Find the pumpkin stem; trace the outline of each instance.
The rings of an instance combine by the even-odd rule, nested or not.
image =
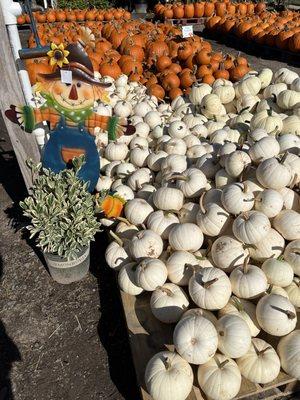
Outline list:
[[[245,259],[243,265],[243,270],[244,274],[247,274],[248,272],[248,265],[250,257],[249,254]]]
[[[240,312],[244,310],[244,308],[240,300],[236,296],[232,296],[231,300],[230,298],[230,303]]]
[[[203,286],[206,290],[207,289],[213,284],[218,281],[218,278],[215,278],[211,280],[204,283]]]
[[[225,360],[219,364],[219,367],[220,369],[224,367],[229,361],[229,359],[227,359]]]
[[[297,173],[295,173],[292,179],[290,184],[289,185],[290,188],[292,188],[296,185],[298,178],[298,177]]]
[[[187,181],[188,179],[189,178],[183,175],[173,175],[171,176],[166,180],[180,180]]]
[[[293,312],[289,310],[285,310],[279,307],[272,305],[271,304],[271,308],[272,308],[287,315],[288,319],[292,319],[296,318],[296,314]]]
[[[268,350],[272,349],[272,347],[271,346],[267,346],[266,348],[259,351],[257,351],[257,355],[262,355],[263,354]]]
[[[206,213],[206,210],[203,203],[203,200],[206,192],[203,192],[201,196],[200,195],[199,203],[201,212],[204,214]]]
[[[245,212],[242,213],[242,215],[245,221],[248,221],[249,219],[249,213],[245,211]]]
[[[163,358],[162,360],[167,371],[171,366],[171,364],[169,359],[167,358]]]
[[[280,162],[282,165],[285,161],[289,153],[287,150],[282,157],[280,161]]]
[[[118,235],[116,234],[111,230],[110,229],[109,233],[116,242],[122,247],[124,247],[124,243]]]
[[[172,291],[171,290],[167,288],[162,286],[157,286],[159,287],[155,288],[161,291],[171,297],[174,295]]]
[[[122,217],[116,217],[116,219],[120,221],[125,223],[126,225],[130,226],[131,224],[130,223],[126,218]]]

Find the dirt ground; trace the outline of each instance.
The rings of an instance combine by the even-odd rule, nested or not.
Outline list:
[[[0,301],[0,400],[117,400],[121,399],[138,400],[139,398],[123,314],[114,274],[105,264],[103,253],[106,243],[106,234],[99,234],[92,246],[91,272],[88,277],[79,283],[63,286],[52,281],[43,263],[42,257],[28,237],[25,227],[26,222],[21,215],[17,204],[26,194],[24,184],[2,120],[0,120],[0,272],[1,278]],[[287,64],[250,57],[251,66],[258,68],[268,66],[275,70]],[[224,46],[215,42],[215,46],[224,50]],[[228,51],[237,53],[235,49],[227,48]],[[299,72],[299,68],[292,68]]]

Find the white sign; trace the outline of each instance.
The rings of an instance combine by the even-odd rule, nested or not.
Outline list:
[[[61,69],[60,71],[61,77],[61,82],[67,84],[72,84],[72,71],[70,70],[65,70]]]
[[[191,25],[185,25],[187,26],[182,26],[182,37],[185,38],[192,37],[193,35],[193,26]]]

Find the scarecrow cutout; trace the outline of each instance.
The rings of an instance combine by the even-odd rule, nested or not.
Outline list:
[[[39,75],[41,81],[37,85],[37,90],[46,102],[39,109],[29,106],[13,107],[5,113],[8,117],[21,125],[27,132],[31,132],[39,122],[46,121],[50,122],[50,140],[45,144],[42,160],[43,166],[50,169],[56,173],[68,167],[74,156],[85,155],[85,163],[79,172],[79,178],[89,183],[88,189],[92,192],[96,185],[100,172],[100,164],[99,155],[95,144],[94,129],[98,127],[107,132],[109,140],[115,140],[122,135],[134,133],[134,127],[127,124],[126,119],[99,115],[93,111],[95,101],[109,102],[109,96],[105,89],[111,84],[101,82],[95,78],[92,64],[83,47],[79,44],[70,44],[64,49],[63,45],[57,46],[53,44],[48,54],[51,66],[58,65],[53,73]]]

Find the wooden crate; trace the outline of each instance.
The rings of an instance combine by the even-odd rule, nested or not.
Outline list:
[[[150,308],[150,293],[145,293],[137,297],[131,296],[122,292],[121,295],[128,331],[130,344],[137,377],[137,381],[141,391],[141,398],[144,400],[151,400],[151,396],[147,392],[144,382],[144,372],[149,359],[158,352],[164,350],[174,350],[172,337],[173,331],[173,325],[164,324],[157,320],[153,315]],[[255,384],[243,378],[241,388],[239,393],[235,400],[257,400],[261,399],[270,400],[284,398],[294,393],[300,392],[300,385],[298,381],[281,371],[278,377],[272,382],[265,385],[261,385]],[[192,391],[187,400],[206,400],[205,396],[201,391],[195,381]],[[300,394],[293,399],[300,399]],[[195,372],[197,367],[193,367]]]

